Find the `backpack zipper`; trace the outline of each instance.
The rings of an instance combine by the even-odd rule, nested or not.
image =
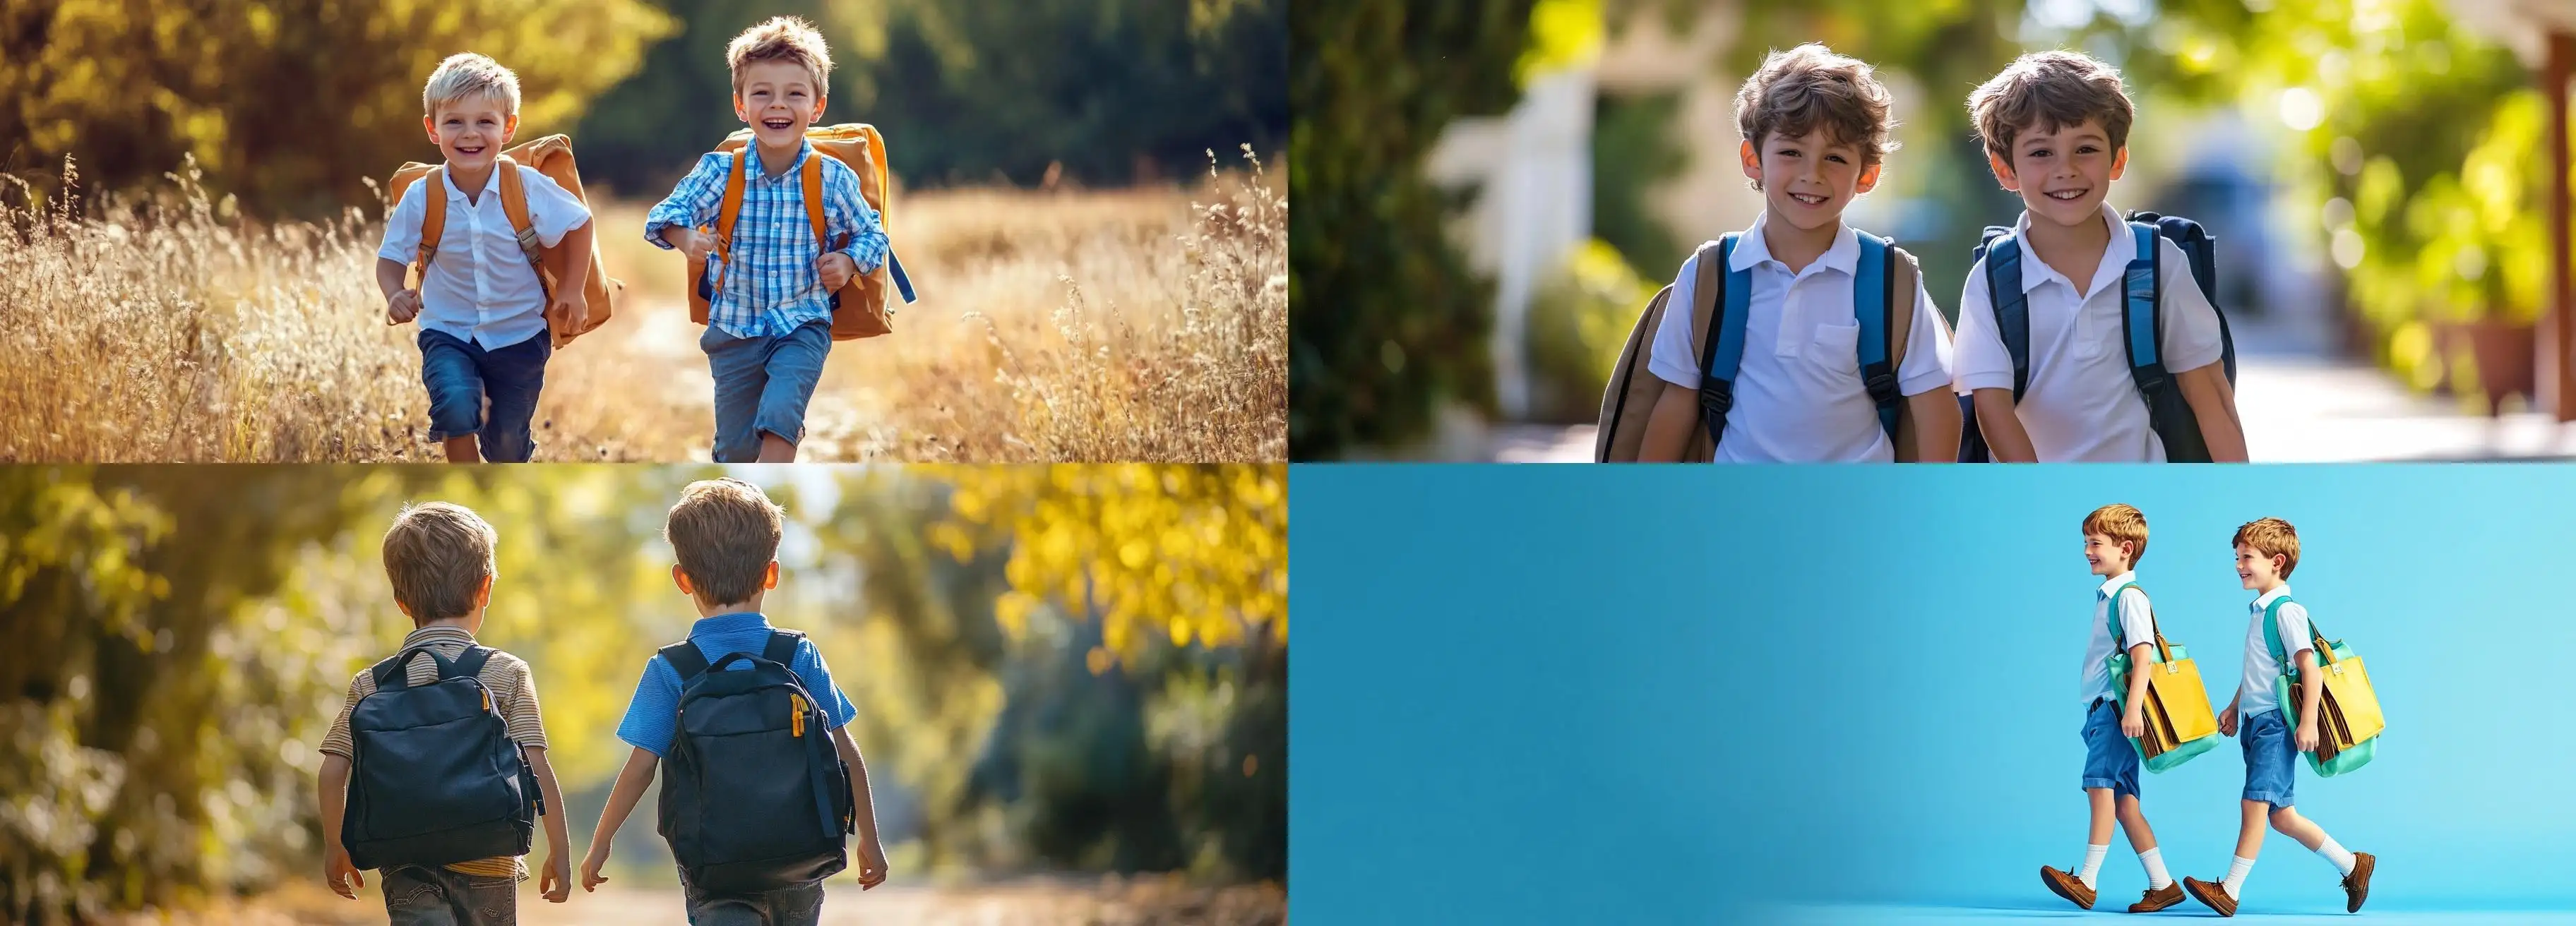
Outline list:
[[[806,705],[800,695],[791,694],[791,703],[793,710],[791,714],[791,720],[792,736],[802,738],[804,728],[803,717]]]

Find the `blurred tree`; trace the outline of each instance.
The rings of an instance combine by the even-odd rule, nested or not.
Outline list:
[[[1330,458],[1360,447],[1400,442],[1425,433],[1444,403],[1491,404],[1488,344],[1490,290],[1448,241],[1446,222],[1460,202],[1423,178],[1420,161],[1452,118],[1505,111],[1517,95],[1513,71],[1528,38],[1533,0],[1462,4],[1416,0],[1315,0],[1298,5],[1292,20],[1290,190],[1297,217],[1290,230],[1290,440],[1293,459]]]
[[[63,156],[75,157],[90,180],[107,190],[156,178],[193,152],[216,190],[235,193],[254,211],[316,213],[371,199],[360,179],[386,177],[402,162],[436,157],[421,127],[420,93],[429,72],[446,55],[469,50],[490,55],[519,74],[524,94],[521,137],[568,129],[584,102],[633,70],[646,43],[671,31],[672,21],[635,0],[417,0],[355,5],[322,0],[31,0],[0,8],[0,167],[37,183],[52,175]]]

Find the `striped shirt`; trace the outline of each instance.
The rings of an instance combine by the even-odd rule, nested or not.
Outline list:
[[[495,650],[476,677],[490,693],[505,722],[509,738],[524,748],[547,748],[531,672],[524,662],[508,653]],[[371,666],[352,677],[347,697],[319,749],[325,753],[355,760],[349,718],[357,704],[376,689]],[[473,636],[462,628],[441,625],[420,628],[405,637],[397,653],[423,644],[452,661],[477,642]],[[476,875],[528,877],[522,858],[498,857],[446,865],[449,870]],[[429,685],[437,680],[437,662],[415,656],[405,667],[406,680],[413,685]]]
[[[773,176],[764,172],[751,144],[739,152],[708,152],[670,194],[649,211],[643,236],[660,249],[672,249],[661,233],[671,225],[697,229],[714,224],[719,216],[724,192],[739,153],[753,158],[725,262],[710,251],[707,273],[717,292],[709,307],[710,324],[738,338],[781,336],[812,320],[831,318],[831,296],[814,264],[823,254],[806,211],[801,175],[805,158],[821,157],[826,235],[832,240],[849,239],[840,251],[851,259],[858,274],[872,273],[885,262],[890,247],[878,213],[865,202],[858,174],[840,160],[819,154],[807,141],[788,170]]]
[[[659,756],[665,756],[675,733],[682,679],[670,664],[658,653],[648,659],[634,696],[617,732],[621,740]],[[703,618],[694,624],[688,638],[710,663],[734,652],[762,653],[774,628],[761,613],[747,612]],[[811,638],[801,640],[789,667],[828,717],[829,729],[838,729],[855,718],[855,707],[838,688]],[[720,671],[735,671],[749,667],[737,662]]]

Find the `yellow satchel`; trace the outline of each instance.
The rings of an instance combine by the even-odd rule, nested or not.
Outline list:
[[[2150,617],[2157,659],[2142,669],[2148,673],[2142,716],[2146,735],[2132,739],[2149,771],[2160,772],[2182,763],[2214,746],[2217,724],[2200,672],[2183,647],[2174,645],[2162,635],[2151,610]],[[2129,688],[2129,673],[2132,669],[2125,642],[2117,631],[2117,596],[2115,592],[2109,614],[2116,650],[2109,660],[2115,695],[2125,703]]]

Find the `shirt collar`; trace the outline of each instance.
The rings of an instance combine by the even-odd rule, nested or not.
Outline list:
[[[752,161],[747,180],[754,182],[787,182],[796,177],[800,171],[806,158],[813,155],[814,150],[809,140],[801,140],[798,152],[787,170],[772,178],[759,161],[757,139],[746,142],[743,148],[739,150],[738,156]]]
[[[1740,237],[1729,261],[1730,271],[1747,271],[1766,261],[1772,261],[1764,232],[1769,216],[1766,209]],[[1808,268],[1797,273],[1802,276],[1819,266],[1856,276],[1859,247],[1856,233],[1847,225],[1838,224],[1834,243]]]
[[[452,170],[441,170],[448,199],[453,202],[462,202],[467,200],[465,193],[458,187]],[[503,165],[496,160],[494,167],[487,175],[480,194],[491,194],[497,191],[499,178]]]
[[[2251,606],[2252,610],[2260,611],[2266,609],[2276,600],[2290,595],[2290,586],[2285,583],[2276,588],[2259,596]]]
[[[2100,215],[2112,233],[2106,241],[2103,258],[2096,268],[2093,285],[2084,288],[2084,294],[2098,293],[2107,282],[2106,276],[2115,278],[2124,273],[2135,248],[2134,230],[2129,227],[2121,213],[2106,201],[2099,208]],[[2017,220],[2014,230],[2015,238],[2021,241],[2025,258],[2021,277],[2024,294],[2034,292],[2041,284],[2050,279],[2073,283],[2043,261],[2037,260],[2027,245],[2031,219],[2026,209]]]
[[[2100,586],[2098,593],[2101,598],[2106,600],[2124,585],[2134,582],[2136,578],[2134,569],[2121,573],[2108,579]]]
[[[761,612],[737,612],[706,617],[694,622],[689,635],[693,638],[702,634],[711,634],[769,628],[769,623]]]
[[[434,625],[417,628],[405,637],[401,645],[401,649],[409,649],[415,646],[433,642],[453,642],[468,645],[476,645],[476,638],[463,628],[450,625]]]

